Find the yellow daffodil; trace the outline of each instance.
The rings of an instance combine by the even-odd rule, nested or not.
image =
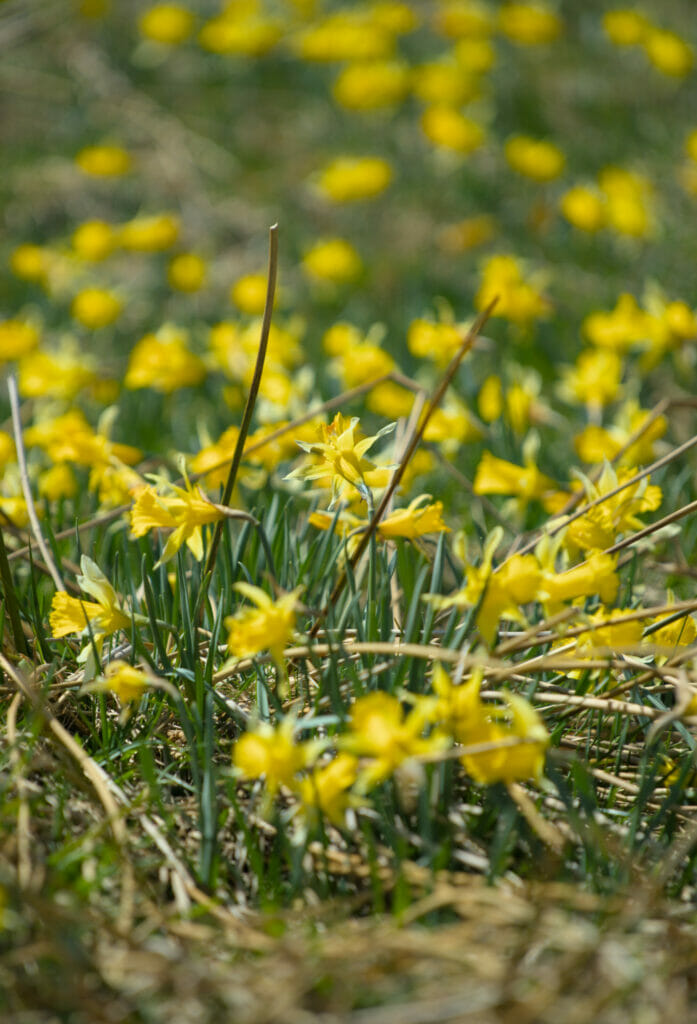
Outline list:
[[[131,531],[134,537],[144,537],[150,530],[157,529],[171,531],[158,564],[163,564],[173,557],[184,543],[199,562],[204,556],[202,527],[222,520],[225,516],[211,502],[207,501],[200,490],[189,485],[183,488],[162,480],[159,486],[168,493],[162,494],[154,486],[145,486],[137,494],[130,512]]]
[[[392,775],[401,763],[410,758],[417,758],[438,752],[448,745],[448,740],[439,733],[426,738],[422,736],[426,723],[426,716],[421,708],[417,706],[405,714],[400,702],[395,696],[382,692],[376,692],[357,699],[352,707],[348,733],[340,738],[341,749],[368,760],[367,766],[361,771],[356,788],[359,793],[364,793]]]
[[[171,325],[164,325],[157,334],[147,334],[136,343],[131,352],[127,371],[124,380],[124,387],[134,390],[149,387],[168,395],[182,387],[199,385],[206,376],[206,367],[202,360],[188,349],[186,331]]]
[[[327,198],[336,203],[345,203],[375,198],[389,186],[393,176],[392,166],[385,160],[377,157],[337,157],[321,171],[317,184],[319,189]]]
[[[320,741],[298,742],[295,738],[297,723],[293,718],[287,717],[276,727],[262,721],[247,732],[235,743],[232,753],[233,766],[240,778],[249,780],[263,778],[268,796],[272,799],[281,787],[292,788],[299,773],[314,763],[324,744]]]
[[[234,659],[247,658],[268,649],[277,666],[283,670],[283,653],[294,633],[298,600],[303,587],[298,587],[274,601],[265,591],[253,585],[240,582],[233,588],[254,604],[255,608],[245,607],[223,620],[228,633],[228,650]]]
[[[350,792],[357,780],[359,763],[357,758],[347,752],[340,751],[328,764],[315,766],[306,776],[300,779],[297,789],[305,814],[311,821],[316,817],[318,812],[334,825],[340,828],[344,823],[347,809],[360,806],[365,802],[361,798]]]
[[[89,631],[91,631],[97,650],[101,649],[104,638],[120,630],[130,630],[132,618],[123,600],[119,597],[111,584],[93,560],[83,554],[81,561],[82,574],[77,576],[77,582],[83,591],[93,597],[95,601],[84,601],[60,591],[54,595],[49,619],[53,637],[57,639],[73,634],[78,634],[87,637],[87,643],[80,657],[84,662],[90,653]]]
[[[316,457],[316,462],[294,469],[285,479],[298,478],[313,480],[330,477],[332,490],[332,503],[337,499],[344,483],[348,483],[363,497],[369,500],[371,486],[384,479],[384,474],[364,456],[378,439],[394,429],[394,424],[390,424],[371,437],[364,437],[358,429],[359,419],[355,417],[349,420],[338,412],[330,425],[321,424],[319,428],[319,439],[313,442],[297,441],[298,445],[308,454]]]
[[[537,781],[541,778],[544,766],[545,751],[549,743],[549,736],[540,716],[524,698],[511,693],[504,694],[505,707],[482,703],[480,695],[482,676],[481,670],[475,671],[465,683],[456,686],[441,665],[434,667],[432,686],[436,697],[431,713],[438,727],[447,730],[458,744],[465,746],[491,745],[492,749],[462,755],[462,762],[466,770],[477,782],[488,785],[500,782],[508,783],[531,779]]]

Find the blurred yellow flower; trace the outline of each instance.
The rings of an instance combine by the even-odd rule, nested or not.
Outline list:
[[[499,9],[498,22],[500,31],[513,42],[523,45],[535,45],[551,43],[559,37],[563,26],[560,18],[551,8],[539,3],[506,3]]]
[[[394,49],[394,33],[370,20],[368,11],[345,9],[327,15],[299,33],[293,41],[296,52],[302,59],[312,62],[328,62],[374,60],[390,57]]]
[[[338,157],[329,163],[320,174],[317,183],[319,189],[329,199],[337,203],[351,202],[374,198],[384,191],[392,181],[393,171],[388,161],[377,157]]]
[[[38,489],[40,496],[50,501],[57,501],[63,498],[74,498],[77,493],[78,486],[75,474],[67,463],[58,463],[41,473],[38,479]]]
[[[692,71],[694,64],[694,50],[687,42],[674,32],[652,28],[646,32],[641,43],[651,64],[658,70],[668,76],[680,78],[686,76]]]
[[[421,126],[425,135],[433,144],[442,148],[456,152],[462,155],[467,155],[480,147],[485,139],[485,130],[481,124],[448,105],[436,105],[426,109],[421,118]]]
[[[603,29],[612,43],[618,46],[630,46],[640,44],[651,27],[651,23],[647,17],[635,8],[610,10],[604,13],[602,20]]]
[[[563,371],[559,390],[563,397],[570,402],[583,402],[590,410],[600,410],[606,405],[616,400],[621,392],[621,381],[623,373],[623,363],[621,357],[613,350],[596,348],[583,351],[579,356],[574,366]]]
[[[495,30],[495,20],[493,12],[488,6],[478,0],[441,0],[437,5],[434,17],[434,27],[444,35],[451,38],[472,38],[476,39],[487,36]]]
[[[298,774],[313,764],[323,746],[316,741],[302,743],[295,740],[294,735],[298,723],[292,718],[287,717],[276,727],[266,722],[260,722],[253,728],[244,733],[234,745],[232,753],[232,761],[238,775],[243,779],[254,779],[263,778],[269,797],[273,797],[281,786],[292,788]]]
[[[18,384],[20,395],[26,398],[50,397],[71,400],[83,389],[93,384],[97,378],[91,360],[71,345],[65,345],[63,349],[52,352],[40,351],[30,352],[19,361]]]
[[[307,251],[303,259],[303,268],[307,275],[314,279],[338,284],[352,281],[362,273],[362,263],[359,255],[354,247],[346,240],[338,237],[319,241]]]
[[[318,812],[338,828],[343,825],[348,808],[360,806],[364,801],[350,791],[357,780],[359,763],[356,757],[346,752],[340,752],[325,765],[314,767],[311,772],[299,781],[297,788],[305,813],[314,818]]]
[[[113,177],[125,175],[132,169],[132,159],[129,153],[123,148],[117,145],[105,144],[82,149],[76,156],[75,163],[85,173],[93,176],[104,177]]]
[[[468,74],[463,64],[452,59],[441,59],[415,66],[412,70],[411,79],[413,93],[422,103],[436,105],[440,104],[455,107],[473,100],[478,94],[479,88],[476,76]]]
[[[409,73],[408,66],[400,62],[392,60],[355,61],[343,69],[336,78],[332,91],[335,101],[345,109],[360,112],[371,111],[400,104],[405,97],[409,87]]]
[[[202,360],[188,349],[186,332],[171,325],[166,325],[156,334],[147,334],[135,345],[130,354],[128,366],[124,379],[124,386],[132,390],[148,387],[166,394],[170,394],[182,387],[199,385],[206,376],[206,367]]]
[[[174,256],[167,267],[167,278],[170,285],[175,290],[187,293],[193,293],[200,290],[206,282],[207,264],[202,257],[191,251]]]
[[[432,533],[450,532],[449,528],[442,519],[443,505],[441,501],[429,503],[430,495],[421,494],[410,502],[408,506],[393,511],[380,522],[377,529],[379,535],[386,539],[398,538],[413,539]]]
[[[5,362],[21,358],[34,350],[38,347],[40,339],[39,329],[28,321],[12,319],[0,321],[0,362]]]
[[[560,209],[566,220],[575,227],[589,233],[593,233],[601,229],[605,223],[605,200],[594,187],[582,185],[576,185],[567,190],[560,199]]]
[[[147,10],[138,20],[138,27],[140,34],[146,38],[162,44],[174,46],[182,43],[192,34],[194,26],[194,16],[188,8],[178,4],[157,4]]]
[[[352,706],[348,732],[339,739],[341,749],[359,757],[368,759],[368,764],[361,770],[357,783],[357,792],[364,793],[391,776],[406,759],[428,756],[439,752],[449,745],[448,738],[436,733],[427,738],[422,735],[427,724],[425,715],[418,706],[405,713],[397,697],[380,691],[358,698]]]
[[[562,174],[565,164],[565,157],[561,150],[555,145],[549,141],[536,139],[526,136],[519,135],[508,139],[504,148],[505,157],[511,168],[520,174],[533,180],[542,183],[553,180]]]
[[[483,264],[480,287],[475,297],[475,305],[478,310],[484,310],[494,299],[498,299],[491,315],[508,319],[517,324],[525,325],[536,319],[547,316],[550,311],[550,306],[541,289],[542,279],[532,274],[527,281],[524,275],[524,265],[514,257],[509,255],[494,255]]]
[[[39,282],[43,282],[47,276],[51,262],[49,252],[41,246],[30,244],[23,244],[13,250],[10,259],[10,267],[14,275],[22,279]]]
[[[75,231],[72,237],[72,245],[76,254],[83,259],[94,262],[102,261],[111,254],[116,244],[117,237],[113,227],[109,224],[101,220],[91,220],[83,223]]]
[[[652,205],[652,188],[650,182],[644,176],[620,167],[608,166],[602,170],[599,176],[599,186],[605,197],[606,218],[608,226],[621,235],[641,238],[649,236],[653,232],[654,223]]]
[[[205,23],[199,34],[199,43],[205,49],[218,54],[231,56],[260,57],[272,50],[283,34],[283,28],[279,21],[273,18],[256,14],[253,10],[245,10],[244,5],[238,14],[233,6],[221,15]]]
[[[228,632],[227,646],[231,656],[236,659],[248,658],[267,649],[278,667],[283,669],[283,653],[294,633],[299,596],[303,588],[299,587],[288,593],[284,594],[275,601],[261,588],[247,583],[237,583],[233,587],[256,607],[242,607],[233,615],[225,618],[224,624]]]
[[[71,307],[71,315],[83,325],[89,329],[96,330],[110,325],[117,320],[123,310],[123,303],[117,295],[106,289],[93,287],[84,289],[74,297]]]
[[[164,213],[147,216],[140,216],[122,225],[117,232],[118,242],[124,248],[130,251],[155,252],[165,250],[174,245],[178,238],[180,230],[179,218],[175,214]]]

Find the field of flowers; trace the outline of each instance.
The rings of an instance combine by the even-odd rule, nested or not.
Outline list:
[[[697,594],[697,282],[697,33],[691,0],[647,0],[640,8],[570,0],[204,0],[154,5],[134,0],[6,0],[0,4],[0,359],[3,369],[0,435],[0,1009],[19,1024],[228,1020],[376,1024],[436,1021],[686,1021],[697,999]]]

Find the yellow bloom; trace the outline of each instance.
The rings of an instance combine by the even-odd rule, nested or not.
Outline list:
[[[379,345],[366,341],[347,348],[332,362],[332,370],[340,378],[343,389],[351,389],[363,383],[387,374],[395,368],[395,360]]]
[[[85,222],[78,227],[72,237],[72,246],[77,255],[88,261],[97,262],[101,261],[110,255],[116,245],[116,235],[112,226],[101,220],[91,220]]]
[[[529,458],[524,468],[497,457],[485,450],[478,465],[473,487],[475,494],[494,494],[515,496],[526,501],[538,499],[554,487],[554,482],[548,477],[540,472],[533,460]]]
[[[474,75],[468,75],[463,65],[452,59],[441,59],[416,66],[412,71],[412,90],[417,99],[426,104],[457,107],[476,98],[479,92],[478,81]]]
[[[387,419],[392,420],[408,417],[412,409],[414,401],[414,396],[413,392],[392,381],[385,381],[373,387],[366,397],[366,407],[372,412]]]
[[[205,283],[207,272],[207,266],[205,260],[195,253],[190,252],[177,254],[170,262],[167,271],[167,276],[170,286],[176,290],[188,293],[193,293],[200,290]]]
[[[667,650],[672,653],[679,647],[686,647],[692,645],[697,639],[697,625],[692,615],[687,615],[655,630],[645,638],[645,642]],[[652,620],[646,620],[644,626],[655,625],[669,617],[669,610],[664,614],[656,617]],[[697,713],[697,709],[690,712],[693,714]]]
[[[346,240],[339,237],[319,241],[307,251],[303,259],[303,269],[311,278],[321,281],[326,281],[339,284],[352,281],[359,276],[362,271],[362,263],[359,255],[354,247]]]
[[[605,605],[614,602],[619,585],[619,581],[616,571],[617,558],[600,551],[592,551],[584,562],[562,573],[546,573],[543,586],[546,596],[546,607],[548,614],[553,614],[561,608],[563,602],[572,601],[597,595]]]
[[[652,189],[649,181],[643,176],[620,167],[610,166],[603,169],[599,176],[599,186],[605,197],[605,204],[607,225],[619,234],[640,238],[649,236],[653,230]]]
[[[138,217],[122,225],[118,230],[118,241],[123,248],[131,251],[152,252],[163,251],[174,245],[178,238],[180,230],[179,218],[173,214],[164,213]]]
[[[71,313],[73,317],[86,327],[94,330],[110,325],[118,319],[123,307],[123,303],[113,292],[99,288],[87,288],[78,293],[75,297],[71,307]]]
[[[230,299],[242,312],[253,315],[258,315],[264,312],[267,290],[267,276],[261,273],[242,275],[230,288]]]
[[[565,161],[564,155],[559,148],[552,143],[545,140],[539,140],[520,135],[511,138],[505,143],[504,151],[506,159],[512,169],[524,176],[541,183],[550,181],[560,176],[564,169]]]
[[[455,59],[465,72],[473,76],[482,75],[491,70],[496,62],[496,50],[489,39],[475,38],[462,38],[456,42],[453,51]]]
[[[191,35],[194,25],[194,17],[191,11],[178,4],[158,4],[148,9],[140,18],[138,22],[138,28],[141,35],[160,44],[173,46],[181,44]]]
[[[641,43],[651,64],[665,75],[678,78],[687,76],[691,71],[694,65],[694,50],[687,42],[674,32],[651,28],[645,34]]]
[[[640,12],[634,9],[618,9],[606,12],[602,19],[603,29],[612,43],[618,46],[630,46],[640,44],[651,27],[650,21]]]
[[[434,145],[466,156],[480,147],[485,139],[485,130],[481,124],[447,105],[435,105],[426,109],[421,118],[421,127],[425,135]]]
[[[621,380],[623,372],[623,361],[615,352],[604,349],[593,349],[582,352],[579,356],[574,367],[564,370],[560,387],[561,394],[570,402],[578,401],[584,403],[592,410],[599,410],[617,399],[621,392]]]
[[[394,34],[371,20],[367,13],[345,9],[324,17],[300,33],[294,40],[294,46],[298,56],[307,61],[314,62],[362,61],[383,59],[391,56],[394,49]]]
[[[134,703],[140,700],[151,683],[151,678],[146,672],[121,660],[113,660],[107,666],[103,680],[104,688],[116,694],[121,703]]]
[[[47,277],[51,262],[50,254],[45,248],[30,244],[25,244],[17,247],[12,253],[10,259],[10,267],[14,275],[22,279],[43,283]]]
[[[182,387],[199,385],[205,377],[206,370],[204,362],[189,350],[186,344],[186,332],[171,325],[165,325],[158,333],[145,335],[132,349],[124,382],[125,387],[129,389],[138,389],[148,387],[166,394],[172,393]]]
[[[325,196],[334,202],[341,203],[370,199],[376,197],[388,187],[393,177],[392,167],[386,160],[376,157],[338,157],[328,164],[321,173],[318,180],[318,186]]]
[[[436,723],[448,730],[456,741],[466,747],[490,743],[494,749],[463,755],[462,762],[467,772],[479,783],[490,785],[500,782],[508,783],[531,779],[539,782],[542,775],[546,749],[550,742],[548,733],[539,714],[523,697],[510,693],[504,695],[505,707],[483,704],[480,695],[482,671],[475,671],[467,682],[456,687],[443,667],[438,664],[434,669],[432,685],[437,698],[433,712]]]
[[[439,443],[444,453],[453,457],[461,445],[481,439],[482,431],[475,418],[463,402],[454,393],[448,393],[445,400],[433,413],[430,418],[423,435],[424,441]]]
[[[106,577],[92,560],[83,554],[81,561],[82,574],[76,578],[81,589],[96,600],[84,601],[59,591],[54,595],[49,619],[53,637],[57,639],[75,633],[87,635],[88,623],[99,650],[104,638],[120,630],[129,630],[131,625],[131,615],[126,612],[123,601],[119,597]]]
[[[427,504],[430,495],[422,494],[412,500],[406,508],[396,510],[382,520],[378,526],[378,534],[384,538],[394,538],[398,537],[413,539],[431,533],[449,532],[449,528],[442,520],[443,504],[440,500],[431,504]]]
[[[283,652],[294,633],[298,600],[302,587],[296,588],[275,601],[260,588],[247,583],[238,583],[233,587],[256,606],[255,608],[244,607],[223,621],[228,633],[228,649],[232,657],[238,659],[247,658],[268,649],[278,667],[283,667]]]
[[[501,416],[504,407],[502,382],[500,377],[496,375],[491,375],[486,378],[481,387],[477,398],[479,415],[485,423],[492,423]]]
[[[407,65],[394,60],[376,60],[372,61],[358,61],[350,64],[342,70],[335,81],[332,91],[335,101],[341,106],[348,110],[361,112],[370,111],[396,105],[402,102],[408,90],[409,84],[409,73]]]
[[[399,700],[394,696],[378,691],[356,699],[352,709],[349,724],[349,731],[339,741],[341,749],[355,755],[369,759],[369,763],[360,774],[357,785],[357,792],[363,793],[388,778],[405,760],[430,755],[443,749],[449,742],[441,735],[435,734],[428,738],[422,736],[426,722],[426,716],[418,706],[405,715]]]
[[[605,201],[595,188],[583,185],[578,185],[572,187],[563,194],[560,200],[560,207],[562,214],[569,223],[580,230],[593,233],[601,229],[605,223]]]
[[[420,358],[427,358],[433,360],[440,366],[446,366],[462,345],[465,334],[461,325],[443,320],[436,322],[422,318],[418,318],[410,323],[407,334],[407,347],[412,354]]]
[[[526,281],[523,264],[511,255],[496,255],[489,258],[483,265],[480,287],[475,297],[475,305],[478,310],[484,310],[496,297],[497,303],[492,312],[492,316],[505,318],[522,325],[528,324],[533,320],[546,316],[549,312],[549,304],[540,289],[534,274]]]
[[[36,349],[39,344],[40,338],[38,329],[33,325],[25,321],[11,319],[0,321],[0,363],[21,358]]]
[[[185,489],[163,481],[163,486],[170,493],[160,494],[151,486],[143,487],[137,494],[130,512],[131,533],[135,537],[145,536],[151,529],[162,529],[171,531],[158,565],[163,564],[173,557],[184,542],[199,562],[203,557],[203,544],[202,527],[216,522],[224,518],[223,514],[204,498],[202,492],[189,486]]]
[[[542,4],[532,3],[507,3],[499,10],[499,30],[512,41],[522,45],[533,45],[546,44],[554,41],[562,32],[562,22],[555,12]]]
[[[493,644],[500,619],[504,617],[524,624],[526,620],[520,607],[538,599],[543,577],[542,569],[534,555],[513,555],[493,572],[492,567],[493,556],[502,538],[501,528],[496,528],[486,540],[480,565],[476,566],[466,561],[466,586],[449,597],[428,596],[429,603],[440,609],[473,607],[480,603],[476,623],[483,640],[489,647]]]
[[[312,764],[320,752],[321,746],[312,741],[304,743],[297,742],[294,737],[296,721],[289,717],[276,727],[266,722],[261,722],[247,732],[235,743],[232,753],[233,766],[242,779],[254,779],[263,778],[269,797],[273,797],[282,785],[290,789],[294,785],[297,775]]]
[[[494,31],[495,25],[493,14],[489,7],[477,0],[442,0],[437,6],[434,20],[436,29],[444,35],[453,38],[472,38],[479,39],[487,36]]]
[[[20,395],[25,398],[44,397],[60,398],[69,401],[75,398],[78,393],[95,382],[96,376],[90,359],[67,345],[63,350],[51,353],[44,351],[32,352],[22,358],[19,364],[18,384]]]
[[[85,173],[93,176],[106,177],[114,177],[126,174],[132,169],[132,160],[130,154],[120,146],[106,144],[97,146],[88,147],[80,151],[75,158],[75,163]]]
[[[65,463],[59,463],[46,470],[39,476],[38,483],[39,494],[50,501],[57,501],[63,498],[72,498],[76,496],[78,487],[77,481],[71,468]]]
[[[253,10],[247,10],[243,7],[239,14],[233,8],[224,11],[222,15],[205,23],[199,34],[199,43],[205,49],[215,53],[233,56],[259,57],[269,52],[282,36],[282,26],[277,20],[267,17],[258,16]]]
[[[358,759],[346,752],[339,752],[328,764],[316,767],[305,777],[301,779],[297,787],[305,812],[314,817],[318,811],[338,828],[343,825],[347,809],[361,805],[361,799],[350,792],[351,787],[355,784],[358,774]]]
[[[318,457],[316,462],[294,469],[285,479],[298,478],[317,480],[327,477],[331,479],[332,501],[336,501],[344,481],[355,488],[362,497],[366,497],[369,487],[374,484],[377,467],[364,456],[380,437],[394,429],[394,424],[390,424],[371,437],[365,437],[359,432],[357,416],[349,420],[338,412],[330,425],[321,424],[318,429],[319,439],[313,442],[297,441],[302,450],[311,455]]]

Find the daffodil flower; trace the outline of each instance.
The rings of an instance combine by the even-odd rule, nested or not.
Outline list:
[[[99,654],[105,638],[120,630],[127,630],[131,628],[132,616],[125,603],[118,595],[111,584],[93,560],[83,555],[81,561],[82,574],[76,578],[81,589],[96,600],[87,602],[60,591],[54,595],[49,619],[53,637],[57,639],[76,633],[88,640],[78,659],[81,662],[88,662],[92,649],[90,633]],[[136,620],[144,623],[148,620],[141,616],[135,616]]]
[[[395,425],[390,424],[371,437],[363,437],[358,429],[358,417],[348,420],[338,412],[331,424],[321,424],[319,430],[319,439],[314,442],[297,441],[298,446],[307,453],[316,457],[316,462],[294,469],[285,479],[300,478],[311,480],[319,480],[327,477],[331,480],[332,494],[332,505],[337,500],[343,484],[347,483],[356,489],[364,500],[371,502],[370,487],[383,482],[384,472],[364,456],[380,437],[392,431]]]
[[[163,564],[172,558],[184,543],[199,562],[204,554],[202,526],[218,522],[225,515],[205,498],[202,492],[187,483],[186,489],[164,481],[162,485],[171,493],[164,495],[151,486],[145,487],[137,494],[130,513],[131,531],[134,537],[142,537],[154,528],[171,531],[158,565]]]
[[[264,650],[269,650],[281,676],[279,689],[283,697],[286,686],[286,674],[283,652],[294,632],[297,604],[302,588],[298,587],[274,601],[264,590],[251,584],[242,582],[235,584],[235,589],[254,604],[255,608],[245,607],[223,621],[228,631],[228,650],[234,660],[250,657]]]

